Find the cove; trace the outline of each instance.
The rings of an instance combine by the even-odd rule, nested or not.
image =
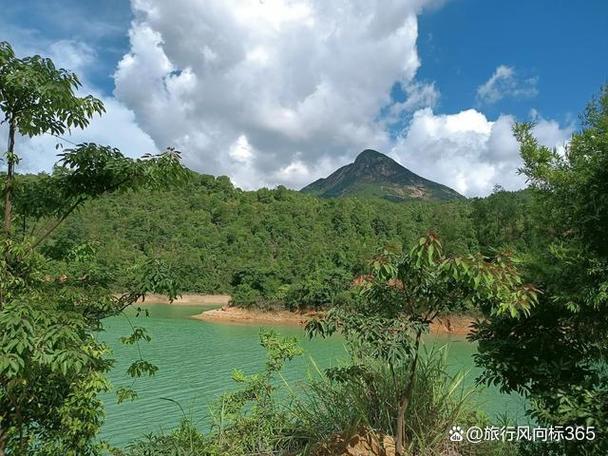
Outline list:
[[[106,409],[106,417],[101,436],[113,445],[122,446],[151,432],[169,431],[185,416],[192,419],[197,426],[204,430],[210,426],[209,407],[225,390],[235,387],[230,375],[235,368],[249,374],[261,369],[265,356],[258,337],[261,328],[273,329],[284,336],[297,337],[304,350],[304,355],[287,364],[283,374],[289,384],[295,386],[314,370],[312,361],[322,368],[335,366],[348,357],[341,338],[307,340],[302,328],[296,326],[215,323],[188,318],[212,307],[159,305],[146,305],[149,315],[136,317],[135,309],[129,309],[125,315],[109,318],[104,321],[105,330],[99,337],[112,348],[117,361],[109,376],[114,387],[132,387],[139,393],[136,401],[117,404],[115,393],[106,393],[102,396]],[[465,380],[466,385],[472,385],[479,372],[471,360],[476,347],[463,336],[428,336],[426,344],[448,344],[449,369],[469,371]],[[501,394],[494,388],[482,388],[476,399],[479,405],[494,419],[506,413],[509,418],[522,424],[528,421],[523,415],[525,401],[518,396]],[[157,365],[159,369],[155,376],[133,380],[126,373],[127,366],[139,357],[138,347],[121,345],[119,338],[131,334],[131,325],[145,327],[152,338],[151,343],[143,342],[139,345],[143,358]]]

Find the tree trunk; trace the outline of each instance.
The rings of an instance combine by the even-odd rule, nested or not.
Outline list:
[[[12,225],[12,198],[14,179],[14,170],[15,166],[14,149],[16,129],[15,123],[12,118],[9,123],[8,149],[7,150],[7,173],[4,191],[4,230],[7,237],[10,237]]]
[[[7,430],[0,428],[0,456],[5,456],[6,452],[5,447],[6,449],[7,431]]]
[[[398,413],[396,425],[396,439],[395,449],[398,456],[404,456],[405,434],[405,416],[409,407],[414,388],[415,377],[418,359],[418,355],[422,330],[417,330],[414,348],[414,357],[410,366],[410,370],[404,393],[399,402]]]

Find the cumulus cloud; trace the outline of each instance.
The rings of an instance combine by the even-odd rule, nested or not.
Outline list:
[[[386,150],[392,142],[384,126],[377,118],[381,109],[391,104],[390,89],[397,81],[412,93],[406,106],[396,106],[394,110],[416,108],[437,98],[434,86],[417,86],[413,80],[420,64],[416,49],[417,15],[427,2],[397,0],[338,2],[318,0],[210,0],[203,3],[195,0],[134,0],[132,4],[135,16],[130,32],[131,50],[119,63],[115,76],[115,95],[136,113],[137,119],[158,145],[175,145],[185,153],[186,164],[200,171],[231,175],[238,185],[248,188],[281,183],[296,187],[307,184],[309,179],[328,172],[366,147]]]
[[[508,189],[520,188],[526,183],[515,173],[520,164],[517,145],[510,131],[515,118],[506,114],[493,119],[474,109],[448,114],[435,113],[440,94],[434,83],[415,80],[420,63],[417,52],[417,16],[423,8],[440,5],[441,0],[381,0],[333,2],[322,0],[173,0],[132,0],[134,19],[129,30],[130,48],[116,66],[114,96],[102,96],[108,112],[84,131],[76,130],[69,139],[74,142],[89,141],[115,145],[132,157],[173,145],[183,152],[186,164],[199,172],[229,175],[237,185],[250,189],[281,184],[297,189],[351,161],[363,149],[372,148],[388,153],[416,173],[453,187],[467,196],[488,194],[496,183]],[[30,39],[27,51],[49,55],[60,64],[85,75],[83,93],[96,92],[85,76],[100,62],[96,50],[79,41],[65,40],[33,46]],[[513,68],[501,65],[478,92],[478,100],[488,104],[507,96],[530,97],[536,92],[536,80],[520,78]],[[45,136],[33,139],[19,138],[17,147],[24,154],[21,171],[48,169],[56,159],[54,146],[58,139]],[[573,129],[535,114],[535,133],[541,142],[550,146],[563,146]],[[391,98],[391,89],[398,84],[406,99],[398,102]]]
[[[435,114],[429,107],[415,112],[408,129],[397,141],[390,153],[409,169],[423,176],[443,183],[468,196],[487,195],[497,183],[510,191],[521,188],[526,184],[524,178],[515,171],[521,166],[518,145],[512,134],[512,127],[515,120],[511,115],[502,115],[492,122],[481,112],[471,109],[454,114]],[[574,131],[572,125],[561,127],[557,122],[538,117],[533,132],[542,144],[552,147],[562,147]]]
[[[528,78],[524,79],[520,78],[513,67],[504,65],[499,65],[488,81],[477,88],[477,102],[490,104],[497,102],[506,97],[517,98],[529,98],[538,95],[537,84],[537,78]]]

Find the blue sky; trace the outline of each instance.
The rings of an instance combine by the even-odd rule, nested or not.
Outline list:
[[[129,49],[128,31],[132,15],[129,2],[125,0],[25,0],[18,1],[0,0],[2,7],[2,16],[0,20],[0,39],[9,41],[18,49],[27,52],[31,49],[40,52],[50,43],[62,40],[72,40],[85,43],[93,49],[96,55],[94,65],[86,70],[86,75],[95,86],[108,95],[112,93],[114,86],[112,75],[117,63]]]
[[[608,78],[608,2],[598,0],[576,3],[564,1],[432,0],[372,0],[338,9],[325,0],[180,0],[168,1],[84,0],[1,0],[0,39],[10,41],[20,53],[42,52],[72,67],[84,76],[86,89],[102,97],[110,109],[103,123],[93,124],[91,132],[76,132],[76,138],[110,142],[131,150],[175,145],[184,150],[188,165],[200,171],[229,175],[244,188],[285,184],[296,188],[351,160],[361,149],[372,146],[394,157],[416,172],[447,184],[468,195],[487,194],[496,182],[511,189],[525,184],[516,174],[518,150],[509,132],[514,120],[536,119],[538,137],[548,145],[559,147],[576,127],[577,117],[589,99]],[[49,167],[49,159],[42,159],[46,142],[28,143],[24,139],[22,147],[32,149],[33,158],[25,162],[31,169]]]
[[[421,15],[419,19],[419,53],[423,63],[419,71],[419,78],[436,81],[442,93],[439,109],[451,112],[475,102],[477,86],[500,64],[511,65],[525,77],[537,77],[538,94],[534,97],[521,99],[506,99],[496,104],[481,106],[490,117],[506,111],[524,119],[532,107],[538,110],[545,116],[566,121],[572,116],[577,117],[589,99],[608,78],[608,2],[603,0],[576,2],[561,0],[544,1],[516,0],[452,0],[433,12]]]

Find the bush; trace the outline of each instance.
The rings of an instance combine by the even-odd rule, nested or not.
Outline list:
[[[274,381],[286,362],[302,354],[295,338],[282,338],[272,331],[260,333],[260,342],[266,351],[267,355],[264,369],[252,375],[247,375],[238,370],[233,371],[232,379],[241,387],[235,391],[224,393],[212,408],[213,428],[207,435],[200,433],[189,420],[184,420],[178,429],[167,435],[149,435],[144,439],[128,446],[126,452],[114,451],[116,456],[251,456],[265,456],[277,454],[292,454],[291,449],[293,422],[286,408],[276,403]]]
[[[166,435],[162,434],[158,435],[152,434],[147,435],[141,440],[129,445],[125,451],[115,450],[111,453],[115,456],[213,456],[219,456],[219,455],[205,436],[196,429],[190,420],[184,419],[178,428],[171,433]]]
[[[304,399],[297,401],[293,410],[301,432],[302,445],[311,450],[317,443],[326,441],[336,434],[348,434],[364,427],[386,435],[395,435],[395,418],[398,412],[398,397],[408,373],[408,364],[399,364],[392,373],[388,364],[368,358],[360,363],[328,371],[307,387]],[[447,430],[465,414],[471,412],[464,403],[472,393],[462,387],[463,374],[451,376],[445,370],[445,348],[433,349],[421,358],[412,404],[407,415],[407,432],[412,450],[435,447],[446,442]]]
[[[342,269],[335,269],[328,271],[316,271],[312,274],[308,275],[291,286],[285,297],[285,303],[287,308],[291,310],[301,309],[320,309],[334,304],[337,297],[348,289],[351,283],[352,279],[351,275]]]

